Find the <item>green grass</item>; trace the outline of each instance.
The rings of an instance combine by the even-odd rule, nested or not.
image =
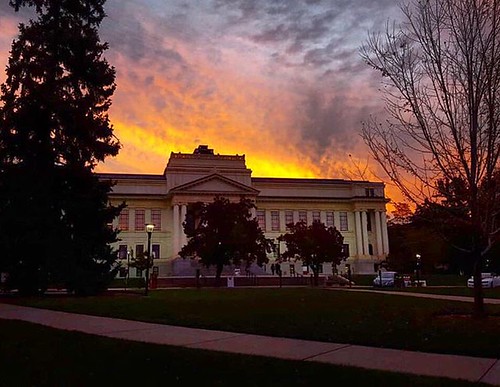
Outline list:
[[[76,298],[67,296],[24,299],[17,300],[27,305],[63,310],[72,312],[140,320],[167,324],[314,340],[431,352],[460,354],[485,357],[500,357],[500,348],[497,344],[500,331],[500,306],[487,306],[492,317],[478,321],[461,315],[471,313],[472,303],[455,302],[379,294],[372,292],[359,293],[308,288],[285,288],[279,289],[189,289],[154,291],[148,298],[138,294],[124,293],[98,297]]]
[[[335,385],[404,386],[467,386],[479,384],[447,379],[408,375],[307,362],[292,361],[252,356],[230,354],[117,340],[73,332],[61,331],[24,322],[0,320],[1,343],[0,348],[0,361],[1,367],[0,386],[160,386],[265,386],[307,386],[331,384]]]
[[[397,288],[385,288],[382,290],[400,291],[404,292],[421,293],[429,294],[448,295],[464,296],[473,298],[473,290],[463,286],[461,287],[421,287]],[[487,298],[497,299],[500,298],[500,288],[495,288],[493,289],[484,289],[484,297]],[[373,288],[374,291],[380,290],[380,288]]]

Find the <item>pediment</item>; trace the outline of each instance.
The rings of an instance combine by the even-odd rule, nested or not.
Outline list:
[[[192,181],[176,187],[169,191],[170,193],[181,194],[179,193],[214,194],[225,195],[234,194],[257,195],[259,191],[251,187],[216,173],[211,175]]]

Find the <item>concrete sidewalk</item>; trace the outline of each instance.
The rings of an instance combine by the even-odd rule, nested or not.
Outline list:
[[[364,288],[358,287],[359,288],[353,287],[352,288],[346,287],[333,287],[331,288],[326,288],[329,290],[341,291],[362,292],[369,292],[373,294],[380,294],[397,295],[420,298],[438,299],[452,301],[456,301],[474,303],[474,298],[472,297],[437,294],[425,293],[421,293],[405,292],[394,290],[385,290],[387,291],[372,288],[362,287]],[[484,303],[494,305],[500,305],[500,299],[492,298],[484,298]]]
[[[426,353],[343,344],[329,343],[218,331],[180,327],[101,317],[46,310],[7,304],[0,304],[0,318],[5,319],[26,321],[64,330],[76,331],[113,338],[226,352],[265,356],[286,359],[309,361],[351,366],[395,372],[442,377],[487,383],[500,386],[500,359]]]

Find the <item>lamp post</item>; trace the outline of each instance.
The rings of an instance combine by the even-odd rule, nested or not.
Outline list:
[[[154,229],[154,225],[152,224],[147,224],[146,226],[146,230],[148,238],[147,247],[148,245],[147,254],[146,274],[145,289],[145,296],[148,296],[149,284],[149,268],[151,264],[151,236]]]
[[[416,254],[416,269],[417,287],[421,286],[420,285],[420,270],[421,256],[420,254]]]

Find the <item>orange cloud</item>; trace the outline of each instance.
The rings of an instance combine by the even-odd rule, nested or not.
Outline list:
[[[106,55],[117,71],[117,88],[109,116],[122,145],[119,155],[98,166],[97,171],[161,174],[171,152],[191,152],[200,144],[207,144],[220,154],[245,154],[248,166],[255,176],[283,177],[362,178],[352,160],[363,164],[368,150],[358,135],[361,118],[380,109],[372,79],[359,65],[355,47],[341,53],[328,52],[330,46],[318,40],[309,47],[298,31],[296,44],[286,46],[305,50],[298,55],[288,57],[280,42],[277,46],[256,42],[255,31],[245,32],[243,26],[235,22],[232,27],[220,21],[221,26],[195,25],[183,21],[182,26],[165,22],[137,0],[129,3],[111,2],[110,17],[106,26],[110,48]],[[0,64],[6,63],[10,42],[17,32],[17,20],[0,17]],[[367,174],[366,178],[378,180],[379,168],[369,159],[369,167],[376,172]],[[303,36],[314,36],[315,26],[311,25]],[[328,61],[342,64],[342,68],[327,65]],[[388,187],[389,196],[396,197],[395,189]],[[206,13],[200,12],[200,21]]]

